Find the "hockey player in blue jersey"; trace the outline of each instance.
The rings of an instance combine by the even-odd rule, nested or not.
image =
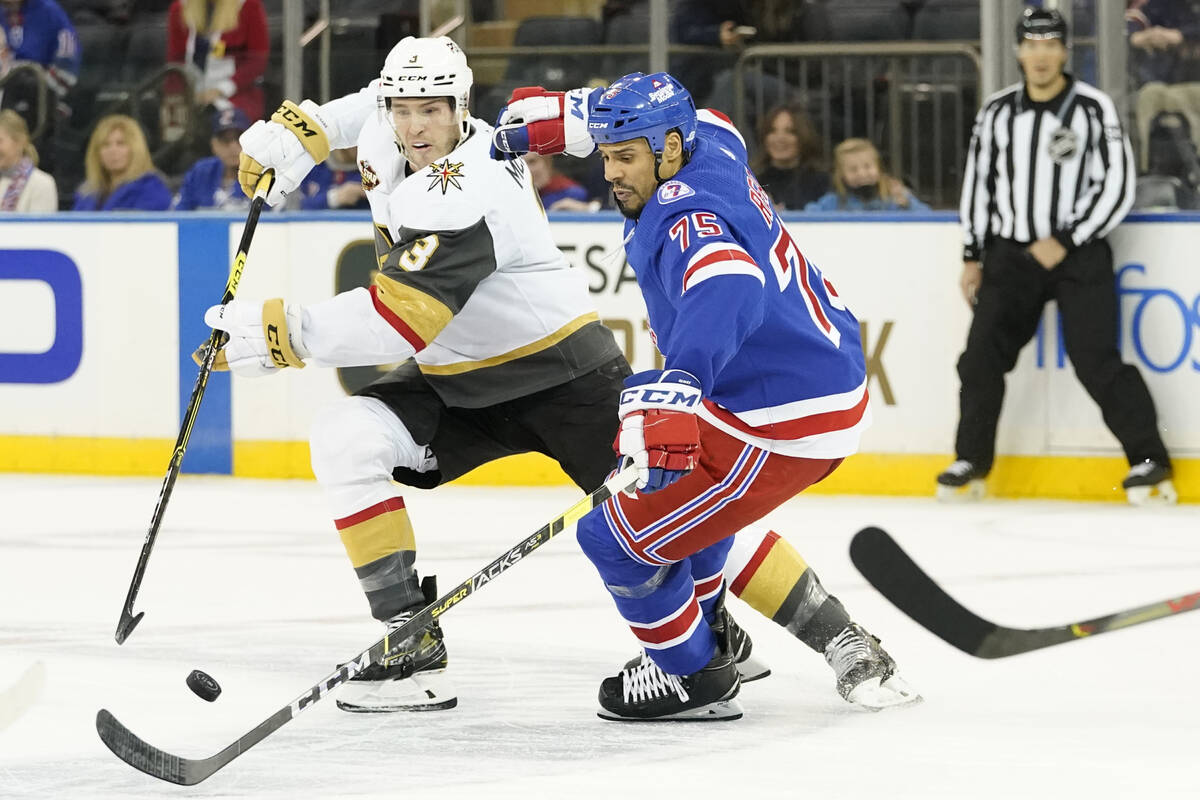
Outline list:
[[[832,285],[796,246],[749,167],[744,140],[726,117],[710,110],[697,111],[687,90],[670,75],[633,73],[604,89],[559,93],[523,88],[503,111],[494,141],[498,152],[565,152],[582,157],[598,147],[625,226],[626,256],[645,298],[654,340],[663,355],[666,368],[631,375],[620,398],[617,452],[640,468],[636,492],[611,499],[579,522],[578,538],[644,651],[600,687],[600,717],[616,720],[735,719],[741,716],[738,675],[729,654],[721,584],[734,534],[829,474],[856,449],[869,420],[867,381],[858,323]],[[813,644],[833,666],[842,697],[873,710],[920,699],[896,673],[895,661],[838,605],[841,620]],[[813,593],[827,596],[813,577]]]

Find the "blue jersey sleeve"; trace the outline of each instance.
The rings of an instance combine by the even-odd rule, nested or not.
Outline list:
[[[734,158],[744,164],[748,164],[748,150],[744,139],[728,116],[719,111],[712,109],[700,109],[697,113],[697,134],[712,140],[715,144]]]
[[[764,270],[734,237],[730,225],[714,212],[681,210],[670,216],[659,257],[667,293],[678,297],[668,336],[658,336],[667,367],[685,370],[698,378],[706,392],[712,390],[715,380],[749,335],[762,324],[764,309],[762,298],[766,277]]]

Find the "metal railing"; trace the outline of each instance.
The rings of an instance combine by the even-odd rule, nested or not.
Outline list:
[[[806,110],[820,135],[827,155],[842,139],[854,137],[870,138],[884,154],[890,171],[906,180],[918,196],[936,207],[956,205],[972,122],[979,102],[981,58],[976,44],[961,42],[908,42],[832,43],[750,46],[741,53],[734,68],[734,119],[743,132],[752,136],[753,123],[775,105],[797,104]]]

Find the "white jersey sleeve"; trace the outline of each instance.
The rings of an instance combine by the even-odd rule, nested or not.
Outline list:
[[[339,149],[355,146],[366,123],[376,112],[378,105],[378,78],[359,91],[330,101],[320,106],[321,119],[326,122],[326,132],[331,149]]]

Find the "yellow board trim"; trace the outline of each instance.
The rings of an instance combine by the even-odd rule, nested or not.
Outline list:
[[[454,375],[501,364],[527,356],[555,345],[591,322],[599,322],[599,315],[593,312],[581,316],[554,332],[529,344],[500,355],[477,361],[460,362],[446,365],[435,365],[419,364],[422,373],[432,375]]]
[[[9,472],[163,476],[172,452],[174,440],[154,439],[0,435],[0,471]],[[1001,456],[987,482],[989,496],[1007,498],[1045,498],[1125,502],[1120,483],[1128,469],[1124,459],[1117,457]],[[849,494],[932,497],[934,478],[953,458],[948,454],[859,454],[848,459],[833,475],[805,493],[829,495]],[[236,477],[313,479],[306,441],[244,441],[233,443],[233,473]],[[485,465],[456,481],[456,485],[505,486],[570,486],[569,480],[555,462],[539,454],[521,454]],[[1200,503],[1200,458],[1174,460],[1174,481],[1182,503]]]
[[[174,448],[174,439],[99,438],[64,436],[20,436],[0,435],[0,471],[11,472],[86,474],[105,475],[164,475]]]

